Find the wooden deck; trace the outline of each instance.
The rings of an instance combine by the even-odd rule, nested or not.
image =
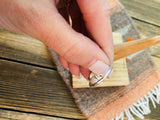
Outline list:
[[[85,119],[85,118],[77,107],[68,89],[57,72],[55,66],[52,62],[51,58],[45,46],[39,41],[22,34],[17,34],[1,30],[0,29],[0,120],[55,120],[78,119]],[[131,16],[132,16],[135,23],[140,32],[142,37],[147,37],[156,35],[160,34],[160,0],[120,0],[126,8]],[[156,120],[160,119],[160,104],[155,110],[151,105],[152,113],[145,117],[145,120]],[[152,57],[157,61],[157,67],[158,65],[160,69],[160,58],[156,57]]]

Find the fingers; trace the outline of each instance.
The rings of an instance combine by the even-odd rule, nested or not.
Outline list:
[[[80,77],[80,70],[79,65],[75,64],[69,63],[69,69],[72,74]]]
[[[105,53],[101,50],[97,44],[87,37],[77,32],[70,27],[66,21],[59,13],[53,0],[44,0],[34,1],[30,0],[24,1],[18,0],[13,2],[8,0],[8,2],[12,2],[15,4],[10,4],[9,3],[8,8],[10,12],[7,14],[4,12],[3,16],[5,16],[5,19],[9,20],[11,25],[14,21],[14,25],[16,29],[31,36],[40,40],[55,51],[66,60],[71,63],[85,67],[94,72],[100,74],[105,71],[109,62],[108,58]]]
[[[81,77],[82,74],[87,80],[91,72],[90,71],[90,70],[84,67],[81,67],[77,65],[70,63],[67,62],[64,58],[59,55],[59,58],[61,65],[69,70],[70,70],[70,72],[74,75]]]
[[[59,56],[59,60],[62,66],[69,70],[72,74],[80,77],[80,66],[75,64],[69,63],[61,56],[59,54],[58,58]]]
[[[81,77],[81,75],[83,75],[87,80],[90,74],[90,70],[86,68],[82,67],[79,66],[71,63],[68,63],[64,58],[59,55],[59,58],[61,65],[69,70],[70,70],[70,71],[73,75],[77,75],[75,76]]]
[[[51,9],[45,7],[45,9],[40,12],[44,15],[43,17],[39,16],[38,15],[39,19],[32,27],[33,27],[32,32],[28,33],[33,37],[37,38],[42,41],[48,46],[54,50],[61,56],[70,63],[79,65],[87,68],[94,72],[99,74],[103,73],[106,69],[107,67],[107,63],[109,62],[108,58],[104,52],[99,48],[99,46],[90,39],[79,33],[73,30],[64,19],[58,12],[58,11],[54,9],[54,7]],[[101,67],[101,71],[96,71],[99,70],[99,67]],[[97,62],[97,61],[101,61],[102,62]]]
[[[112,34],[110,20],[108,7],[107,0],[91,0],[93,1],[87,0],[77,0],[78,3],[84,18],[86,26],[88,30],[93,38],[99,45],[103,50],[109,58],[110,60],[110,64],[112,63],[113,59],[113,55],[114,51],[113,46]]]
[[[59,60],[62,66],[68,69],[69,68],[69,64],[63,57],[59,55],[58,58],[59,56]]]
[[[88,69],[84,67],[80,67],[80,71],[83,76],[87,79],[89,78],[91,71]]]

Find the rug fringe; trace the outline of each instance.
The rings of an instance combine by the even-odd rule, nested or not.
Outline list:
[[[151,112],[149,104],[149,101],[151,101],[151,104],[152,102],[154,108],[156,108],[156,104],[160,104],[160,83],[158,83],[157,86],[153,87],[155,88],[151,90],[148,94],[149,95],[146,95],[139,100],[131,106],[130,105],[129,109],[125,109],[125,112],[123,112],[119,115],[117,115],[115,119],[111,119],[114,120],[124,120],[124,116],[125,116],[129,119],[127,120],[135,120],[133,116],[134,115],[140,118],[140,119],[144,119],[144,115],[146,115],[150,113]]]

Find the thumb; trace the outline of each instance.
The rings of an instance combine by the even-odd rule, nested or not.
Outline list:
[[[26,32],[30,35],[42,41],[43,42],[48,46],[55,51],[66,60],[71,63],[79,65],[87,68],[93,72],[95,73],[104,75],[107,71],[109,67],[108,65],[109,63],[109,59],[96,43],[94,42],[90,39],[82,34],[77,32],[72,29],[64,19],[58,12],[56,8],[52,7],[54,8],[42,10],[41,13],[42,15],[43,13],[43,17],[39,15],[39,16],[35,18],[36,22],[33,22],[36,24],[32,25],[32,29],[33,28],[30,32]]]

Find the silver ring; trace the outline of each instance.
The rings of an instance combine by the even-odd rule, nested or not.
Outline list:
[[[99,74],[91,73],[89,79],[89,86],[92,87],[99,85],[102,81],[108,77],[109,77],[109,76],[112,71],[112,65],[104,76],[103,78],[103,76]]]

